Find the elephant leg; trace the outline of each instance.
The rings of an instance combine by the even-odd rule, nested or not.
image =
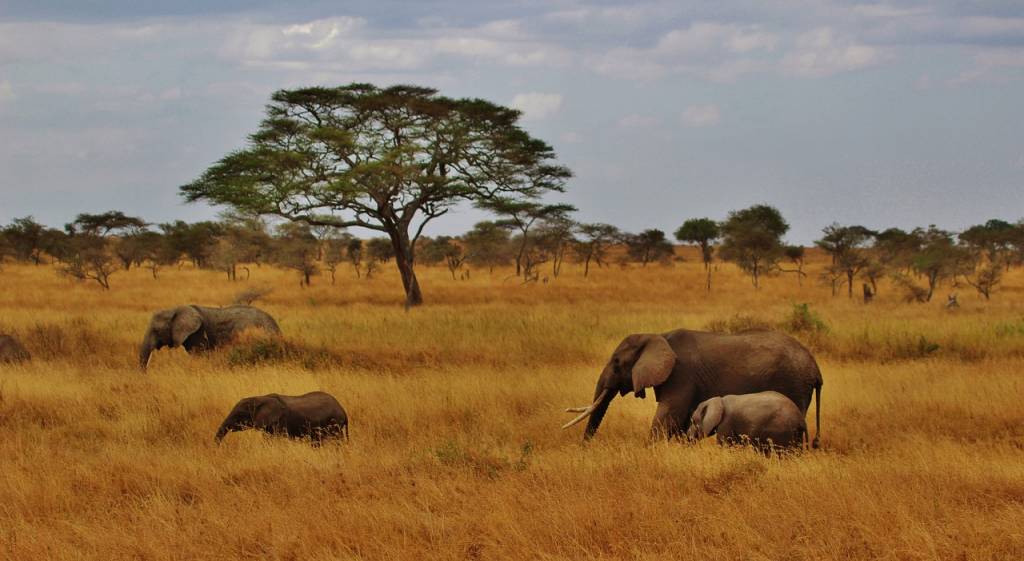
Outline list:
[[[650,438],[651,441],[665,439],[670,440],[683,437],[688,427],[688,419],[684,419],[685,415],[680,413],[679,409],[673,407],[666,402],[659,403],[659,404],[652,423]]]

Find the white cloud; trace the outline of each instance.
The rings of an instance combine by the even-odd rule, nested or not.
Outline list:
[[[0,103],[8,102],[13,101],[16,97],[12,86],[9,81],[0,81]]]
[[[656,54],[675,56],[692,56],[721,51],[736,53],[743,53],[760,50],[773,50],[779,38],[775,34],[764,31],[759,26],[743,26],[710,22],[697,22],[687,28],[670,31],[659,40],[655,49]]]
[[[550,117],[559,111],[562,105],[563,99],[562,95],[558,94],[530,92],[518,94],[512,99],[511,106],[523,112],[525,120],[541,120]]]
[[[681,116],[682,123],[688,127],[703,127],[715,125],[720,121],[720,108],[715,104],[705,104],[703,105],[691,105],[686,108]]]
[[[782,70],[789,74],[800,76],[826,76],[842,72],[857,70],[877,63],[882,59],[878,48],[857,43],[848,38],[840,37],[831,27],[820,27],[799,35],[796,40],[794,49],[784,56],[781,62]]]

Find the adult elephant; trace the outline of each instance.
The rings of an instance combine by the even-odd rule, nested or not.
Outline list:
[[[681,436],[685,434],[696,406],[711,397],[767,391],[776,391],[791,399],[798,407],[802,415],[806,415],[813,393],[817,392],[816,403],[814,448],[819,445],[821,375],[816,361],[806,348],[790,336],[772,331],[748,331],[735,334],[712,333],[680,329],[663,334],[635,334],[627,336],[615,350],[597,381],[592,404],[586,407],[566,409],[581,414],[562,427],[567,428],[589,417],[584,436],[585,441],[594,436],[614,396],[632,392],[639,398],[645,397],[647,388],[653,388],[658,406],[652,425],[652,438]]]
[[[280,334],[280,330],[275,320],[263,310],[249,306],[232,306],[217,308],[188,305],[154,312],[139,349],[139,364],[141,369],[146,370],[153,349],[182,346],[188,352],[214,348],[229,342],[246,329],[261,329],[273,334]]]

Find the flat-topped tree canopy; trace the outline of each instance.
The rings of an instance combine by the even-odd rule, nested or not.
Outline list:
[[[382,88],[369,84],[356,83],[339,87],[316,87],[276,91],[266,109],[266,116],[244,149],[232,152],[206,170],[199,179],[179,189],[187,201],[205,201],[252,213],[274,215],[307,224],[366,228],[386,233],[393,244],[409,306],[423,302],[414,271],[414,243],[427,223],[444,214],[460,201],[479,201],[501,196],[532,200],[550,191],[562,192],[571,172],[556,163],[554,149],[518,126],[520,112],[481,99],[444,97],[433,88],[405,85]]]

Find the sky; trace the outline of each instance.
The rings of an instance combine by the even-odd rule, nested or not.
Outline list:
[[[444,0],[343,2],[92,0],[45,1],[0,0],[0,224],[28,214],[57,227],[81,213],[115,209],[153,221],[212,219],[219,209],[183,202],[177,188],[197,178],[213,162],[241,146],[257,126],[271,93],[282,88],[362,82],[432,86],[445,95],[481,97],[523,110],[523,127],[554,146],[560,161],[575,173],[562,200],[576,204],[580,221],[611,223],[631,232],[654,226],[671,233],[688,217],[724,218],[729,211],[764,202],[778,207],[791,224],[790,243],[810,243],[831,222],[880,228],[936,225],[955,230],[993,218],[1015,221],[1024,217],[1024,1],[948,1],[871,3],[817,0],[660,2],[500,1]],[[460,233],[487,216],[478,210],[462,209],[433,223],[427,234]]]

